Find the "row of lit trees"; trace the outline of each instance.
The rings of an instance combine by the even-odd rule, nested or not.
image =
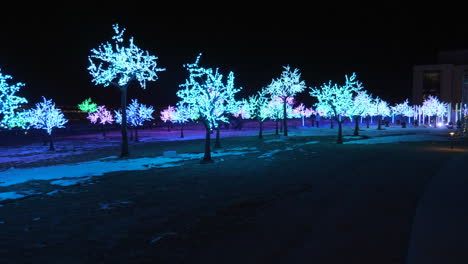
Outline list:
[[[390,115],[391,111],[387,103],[379,98],[373,98],[366,92],[354,73],[350,76],[345,75],[345,82],[340,84],[330,81],[318,87],[309,88],[309,94],[317,99],[314,110],[303,105],[293,109],[294,97],[307,88],[298,70],[285,66],[279,78],[273,80],[256,94],[242,100],[235,100],[235,95],[243,88],[234,86],[234,72],[229,72],[225,79],[217,68],[207,68],[200,65],[201,53],[193,63],[185,64],[184,68],[188,71],[188,77],[177,93],[180,100],[173,109],[169,108],[161,113],[161,120],[182,123],[192,120],[198,120],[205,126],[206,134],[204,162],[211,162],[210,135],[212,131],[216,130],[215,146],[219,146],[219,131],[220,123],[227,122],[230,114],[258,120],[260,129],[258,137],[262,137],[262,124],[267,119],[278,121],[282,119],[284,136],[288,135],[287,118],[295,116],[306,117],[313,113],[333,119],[338,123],[338,143],[342,143],[342,122],[345,117],[354,118],[356,123],[355,134],[359,132],[358,117],[375,116],[379,117],[378,128],[380,129],[382,117]],[[113,44],[107,42],[92,50],[89,59],[90,65],[88,69],[94,83],[100,85],[118,87],[121,93],[121,108],[127,111],[115,111],[115,120],[121,124],[122,143],[121,156],[129,156],[127,129],[127,123],[136,128],[142,125],[144,121],[152,118],[153,109],[134,101],[127,108],[127,90],[130,83],[137,81],[143,89],[148,81],[156,81],[158,77],[157,73],[166,69],[157,67],[157,57],[152,55],[136,46],[131,37],[126,47],[123,36],[125,29],[120,30],[118,25],[114,25]],[[34,127],[47,129],[50,136],[53,127],[61,127],[66,122],[59,110],[55,108],[51,100],[44,99],[39,112],[51,114],[53,122],[45,121],[46,125],[38,125],[40,118],[32,118],[34,111],[15,113],[15,109],[27,100],[13,95],[25,84],[3,85],[10,76],[1,79],[1,85],[9,88],[2,95],[10,96],[6,101],[2,97],[0,102],[8,102],[1,104],[2,122],[8,126],[21,126],[27,116],[29,123]],[[83,111],[89,112],[88,119],[94,123],[106,124],[114,120],[112,114],[103,106],[98,106],[86,101],[79,105]],[[393,112],[406,115],[407,107],[396,105]],[[423,104],[422,108],[429,117],[433,108],[429,102],[430,107]]]

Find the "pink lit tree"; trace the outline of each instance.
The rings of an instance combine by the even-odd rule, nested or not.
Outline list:
[[[89,119],[91,123],[95,124],[98,123],[102,125],[102,132],[103,137],[106,137],[106,132],[105,125],[107,124],[111,124],[114,122],[114,118],[111,112],[108,110],[106,108],[103,104],[102,106],[98,106],[97,111],[88,114],[88,115],[87,119]]]

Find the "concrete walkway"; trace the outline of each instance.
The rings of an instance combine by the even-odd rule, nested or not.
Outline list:
[[[443,264],[468,263],[468,153],[465,152],[448,162],[432,180],[428,185],[424,194],[419,201],[415,215],[408,250],[407,264],[424,264],[439,263]]]

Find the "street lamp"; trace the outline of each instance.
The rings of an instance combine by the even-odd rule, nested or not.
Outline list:
[[[453,149],[453,138],[455,133],[453,131],[449,133],[450,135],[450,148]]]

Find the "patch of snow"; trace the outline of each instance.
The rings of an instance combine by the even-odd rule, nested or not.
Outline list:
[[[274,139],[262,141],[265,143],[282,142],[285,142],[285,138],[280,138],[278,139]]]
[[[49,183],[56,185],[65,186],[69,186],[79,184],[84,182],[90,179],[90,177],[80,177],[82,178],[70,179],[65,179],[52,181]]]
[[[264,158],[271,157],[275,154],[280,152],[282,150],[278,149],[275,149],[277,150],[273,150],[265,153],[257,157],[258,158]]]
[[[46,194],[46,195],[50,195],[50,196],[55,194],[59,192],[58,190],[55,190],[51,191],[47,193]]]
[[[25,194],[20,194],[16,192],[4,192],[0,193],[0,201],[12,199],[17,199],[22,198],[26,196]]]

